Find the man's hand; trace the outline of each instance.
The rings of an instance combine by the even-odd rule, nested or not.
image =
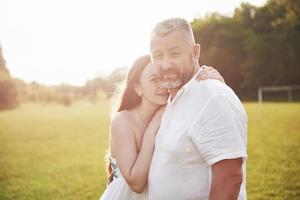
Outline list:
[[[236,200],[238,197],[240,189],[240,185],[241,185],[243,179],[242,164],[242,158],[239,158],[235,159],[230,159],[222,160],[216,163],[212,166],[212,182],[210,191],[209,200]]]
[[[200,67],[201,72],[199,72],[196,78],[196,80],[201,81],[201,80],[214,79],[218,80],[225,84],[226,84],[223,78],[219,72],[217,70],[210,66],[208,66],[204,65]]]

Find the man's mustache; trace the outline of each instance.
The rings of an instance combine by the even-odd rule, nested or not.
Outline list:
[[[175,75],[179,76],[179,74],[177,70],[173,69],[170,69],[166,70],[161,70],[159,74],[160,74],[160,78],[161,80],[170,75]]]

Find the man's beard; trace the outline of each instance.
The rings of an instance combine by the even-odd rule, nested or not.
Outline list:
[[[174,89],[180,87],[182,85],[182,81],[179,79],[175,79],[177,80],[162,80],[159,82],[160,88],[165,89]]]
[[[160,88],[165,89],[174,89],[178,88],[182,86],[187,82],[189,81],[193,73],[189,72],[183,73],[182,71],[181,74],[178,70],[174,69],[168,69],[170,70],[162,71],[160,73],[160,79],[159,84]]]

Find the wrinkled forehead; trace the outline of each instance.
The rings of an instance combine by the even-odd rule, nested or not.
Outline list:
[[[187,36],[187,32],[186,34],[185,32],[180,30],[177,30],[161,36],[156,36],[152,38],[150,44],[150,48],[152,53],[157,50],[166,49],[170,49],[175,47],[182,48],[186,47],[187,46],[191,46],[192,43],[190,37]]]
[[[158,35],[151,38],[150,45],[151,50],[156,47],[161,46],[167,46],[176,44],[180,45],[188,45],[186,44],[192,45],[193,43],[191,40],[191,38],[187,32],[182,30],[176,30],[164,35]]]

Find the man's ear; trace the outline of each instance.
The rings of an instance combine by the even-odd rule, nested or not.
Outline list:
[[[141,97],[143,94],[141,86],[139,83],[135,83],[134,85],[134,89],[138,96]]]
[[[200,44],[194,44],[193,49],[193,53],[192,51],[193,55],[193,58],[194,62],[198,62],[200,57],[201,48]]]

